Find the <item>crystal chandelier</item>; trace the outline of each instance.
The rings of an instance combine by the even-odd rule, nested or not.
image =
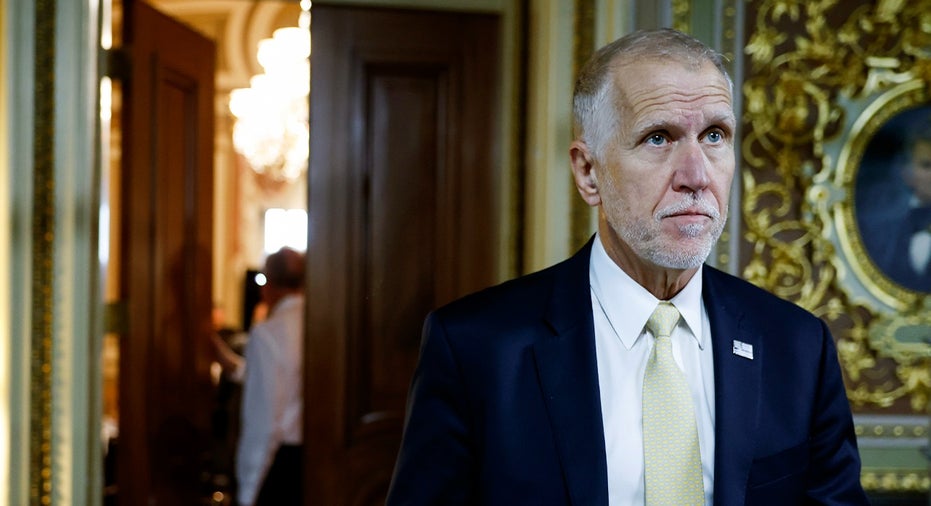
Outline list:
[[[236,151],[246,158],[253,170],[276,181],[293,181],[306,170],[309,156],[309,109],[308,104],[311,42],[310,37],[310,0],[300,0],[301,12],[297,27],[288,27],[275,30],[273,37],[259,41],[257,59],[265,72],[250,78],[250,87],[231,90],[229,108],[236,119],[233,130],[233,144]]]

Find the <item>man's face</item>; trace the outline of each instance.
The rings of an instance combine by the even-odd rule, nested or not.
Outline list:
[[[638,62],[620,67],[615,73],[624,77],[618,84],[619,131],[594,170],[602,205],[603,216],[617,238],[607,238],[621,263],[632,263],[631,267],[689,269],[698,267],[707,257],[723,229],[726,220],[729,191],[735,167],[734,136],[736,121],[733,113],[729,84],[712,64],[706,63],[696,70],[676,62]]]
[[[919,141],[913,147],[910,160],[910,164],[907,171],[907,182],[912,189],[916,197],[925,205],[931,205],[931,141]]]

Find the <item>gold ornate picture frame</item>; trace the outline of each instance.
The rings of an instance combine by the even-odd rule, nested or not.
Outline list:
[[[870,170],[871,142],[882,142],[885,128],[902,135],[909,129],[901,115],[928,106],[931,71],[931,0],[909,1],[761,0],[747,3],[743,68],[740,155],[741,172],[740,203],[739,274],[748,280],[813,312],[828,324],[835,339],[863,459],[862,481],[867,491],[925,495],[931,485],[926,458],[919,450],[927,447],[929,398],[931,394],[931,344],[924,342],[930,330],[928,294],[896,282],[869,256],[857,218],[871,211],[859,208],[857,198],[869,193],[871,183],[856,179]]]
[[[931,355],[931,315],[928,305],[931,300],[931,277],[912,272],[906,235],[910,236],[908,214],[917,201],[905,179],[908,160],[908,139],[916,132],[926,132],[931,122],[931,111],[927,84],[919,79],[909,79],[867,96],[839,100],[847,120],[840,134],[824,143],[823,172],[809,193],[814,208],[825,214],[820,221],[832,225],[825,228],[825,232],[838,253],[831,258],[835,265],[838,283],[852,301],[869,308],[876,316],[869,326],[870,341],[877,352],[901,362]]]
[[[809,2],[765,0],[748,4],[741,152],[742,163],[740,274],[752,282],[813,312],[827,322],[836,340],[849,397],[855,413],[926,414],[931,386],[931,346],[924,342],[927,294],[896,285],[866,255],[856,220],[857,176],[865,150],[876,133],[903,111],[928,104],[928,84],[931,80],[931,35],[927,21],[931,0],[904,3],[887,2],[816,0]]]

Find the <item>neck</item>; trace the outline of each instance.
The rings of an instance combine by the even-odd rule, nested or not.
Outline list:
[[[679,269],[662,267],[647,261],[635,253],[606,223],[602,222],[603,226],[599,226],[599,233],[604,247],[608,255],[620,269],[659,300],[669,300],[683,289],[697,272],[699,268]]]

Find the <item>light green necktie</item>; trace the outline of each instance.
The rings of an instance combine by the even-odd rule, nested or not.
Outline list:
[[[645,502],[647,506],[699,506],[704,504],[704,494],[698,436],[690,391],[684,375],[675,362],[672,351],[671,334],[681,315],[672,303],[661,301],[646,324],[655,339],[653,350],[648,360],[643,382],[643,434],[645,477]]]

